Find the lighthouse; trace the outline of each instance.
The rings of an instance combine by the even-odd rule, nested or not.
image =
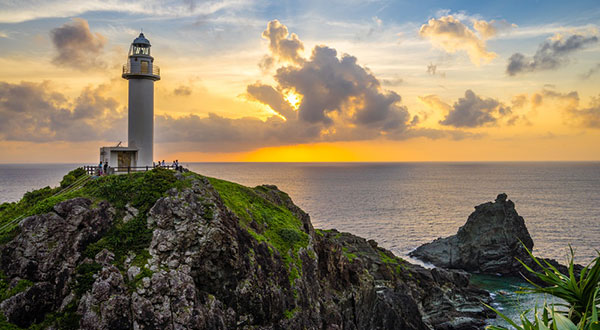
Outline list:
[[[152,165],[153,159],[153,140],[154,118],[154,82],[160,79],[160,71],[158,66],[154,65],[150,50],[151,46],[149,40],[145,38],[144,34],[140,33],[130,46],[128,61],[123,67],[122,77],[128,81],[128,148],[138,148],[137,159],[137,166],[147,166]]]
[[[127,64],[123,65],[122,78],[128,80],[128,147],[121,146],[121,142],[115,147],[101,147],[100,152],[100,162],[106,162],[115,172],[128,171],[132,168],[153,166],[154,103],[154,82],[160,80],[160,68],[154,64],[154,59],[151,55],[151,43],[141,32],[138,37],[134,39],[129,49]]]

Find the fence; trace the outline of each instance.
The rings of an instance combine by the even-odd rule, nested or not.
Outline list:
[[[139,172],[143,172],[151,170],[156,167],[150,166],[146,166],[136,167],[128,166],[126,167],[108,167],[107,173],[103,173],[103,169],[102,171],[103,174],[119,174]],[[96,176],[100,175],[100,166],[83,166],[86,173],[92,176]],[[175,170],[179,169],[173,165],[166,165],[164,166],[156,166],[157,169],[158,167],[168,169]],[[181,165],[178,167],[182,169]]]

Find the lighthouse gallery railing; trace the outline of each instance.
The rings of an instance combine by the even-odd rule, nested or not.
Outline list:
[[[129,64],[125,64],[124,66],[123,64],[123,74],[146,74],[151,75],[160,76],[160,70],[159,66],[155,65],[151,66],[152,70],[151,71],[153,72],[150,72],[150,67],[145,67],[141,66],[136,70],[132,70],[132,69]]]

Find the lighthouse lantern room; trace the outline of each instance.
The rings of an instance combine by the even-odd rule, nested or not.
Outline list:
[[[154,65],[150,50],[151,45],[142,32],[130,46],[127,63],[123,66],[122,77],[128,80],[128,147],[104,147],[100,149],[100,162],[107,162],[110,167],[118,170],[126,168],[151,166],[153,161],[153,139],[154,117],[154,82],[160,79],[160,70],[158,66]]]

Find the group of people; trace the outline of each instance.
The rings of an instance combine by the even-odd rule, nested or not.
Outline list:
[[[98,176],[108,175],[108,169],[109,167],[108,162],[105,161],[105,162],[100,161],[98,167]]]
[[[180,165],[177,159],[172,162],[172,166],[174,170],[181,172],[183,171],[183,166]],[[165,159],[164,161],[163,159],[161,163],[160,159],[158,162],[153,162],[153,167],[166,167]]]

